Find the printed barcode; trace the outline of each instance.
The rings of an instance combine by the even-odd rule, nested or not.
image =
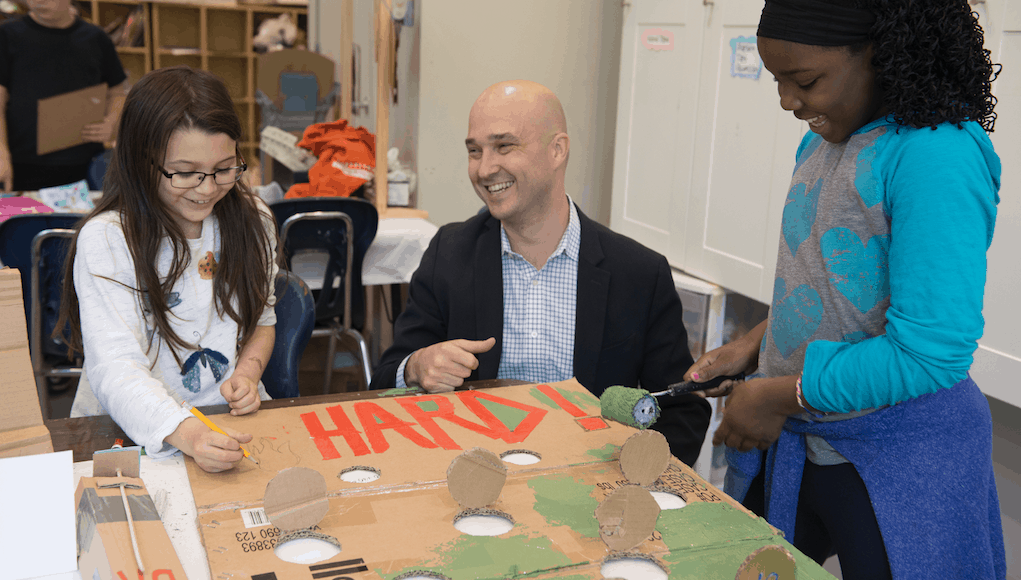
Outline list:
[[[251,509],[242,509],[241,514],[246,528],[254,528],[269,525],[270,523],[265,513],[264,508],[253,508]]]

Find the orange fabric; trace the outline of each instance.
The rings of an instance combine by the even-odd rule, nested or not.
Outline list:
[[[375,165],[375,136],[362,127],[349,127],[347,120],[342,119],[334,122],[313,124],[306,129],[298,146],[309,150],[319,159],[309,171],[309,184],[294,184],[285,195],[286,198],[317,196],[349,196],[368,180],[372,178]]]

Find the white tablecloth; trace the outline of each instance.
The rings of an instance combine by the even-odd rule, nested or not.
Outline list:
[[[422,257],[438,227],[424,219],[418,218],[390,218],[380,220],[376,235],[363,260],[362,275],[362,283],[367,286],[408,283],[417,269]],[[321,289],[327,258],[325,252],[307,252],[293,255],[291,269],[296,273],[313,289]]]

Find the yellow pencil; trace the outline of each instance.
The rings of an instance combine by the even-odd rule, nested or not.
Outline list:
[[[200,420],[212,430],[221,434],[229,436],[229,435],[216,425],[195,407],[190,405],[188,405],[191,412]],[[251,460],[259,466],[259,462],[243,447],[240,447],[245,457]]]

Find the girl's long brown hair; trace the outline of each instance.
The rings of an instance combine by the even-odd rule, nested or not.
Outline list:
[[[104,193],[96,208],[80,222],[65,263],[65,276],[58,331],[70,323],[69,347],[72,352],[83,352],[78,298],[73,282],[73,264],[81,225],[107,210],[117,212],[133,262],[138,288],[133,288],[142,310],[149,312],[159,338],[167,342],[180,366],[182,360],[177,351],[195,350],[196,346],[185,341],[172,330],[169,321],[168,294],[190,263],[190,254],[185,236],[159,198],[158,187],[160,178],[156,164],[162,165],[172,132],[179,129],[196,129],[209,134],[225,134],[236,142],[242,139],[241,123],[225,85],[214,74],[184,66],[157,69],[143,76],[131,89],[123,108],[114,155],[104,179]],[[220,259],[213,283],[217,315],[228,316],[237,323],[239,344],[244,344],[253,333],[271,290],[269,274],[271,239],[264,226],[264,217],[251,189],[239,180],[214,207],[221,235]],[[168,239],[173,251],[169,273],[161,279],[156,269],[157,256],[164,239]]]

